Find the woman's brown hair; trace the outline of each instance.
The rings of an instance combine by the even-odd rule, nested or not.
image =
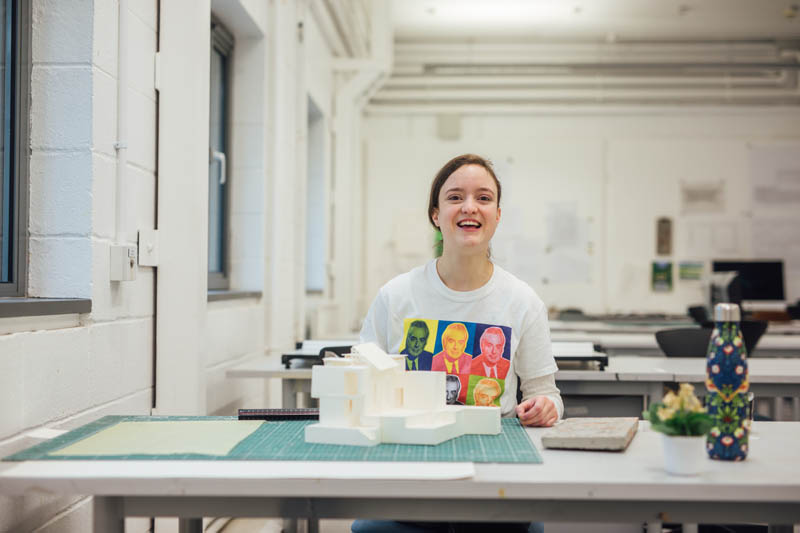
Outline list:
[[[491,161],[475,154],[464,154],[453,158],[444,165],[437,173],[434,178],[431,186],[428,209],[429,220],[435,229],[439,229],[433,221],[434,210],[439,209],[439,196],[442,186],[453,173],[461,167],[465,165],[478,165],[484,168],[488,172],[495,182],[497,189],[497,205],[500,206],[501,190],[501,185],[494,171]]]

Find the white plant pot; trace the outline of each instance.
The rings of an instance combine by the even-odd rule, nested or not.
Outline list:
[[[705,444],[706,440],[705,436],[669,436],[662,433],[662,441],[665,464],[665,469],[669,474],[687,476],[696,475],[701,472],[707,456]]]

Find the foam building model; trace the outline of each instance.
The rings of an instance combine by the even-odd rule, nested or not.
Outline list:
[[[344,357],[325,357],[324,364],[312,367],[311,396],[319,399],[319,423],[307,426],[305,432],[305,442],[370,446],[382,443],[424,444],[433,445],[467,433],[480,434],[499,434],[501,430],[500,407],[447,405],[446,400],[445,371],[406,372],[403,355],[389,355],[373,343],[354,345],[350,354]]]

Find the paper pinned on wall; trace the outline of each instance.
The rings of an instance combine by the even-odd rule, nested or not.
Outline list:
[[[652,266],[651,287],[654,292],[667,292],[671,291],[673,287],[672,270],[672,261],[653,261]]]
[[[589,261],[586,254],[575,250],[556,249],[547,254],[545,264],[545,274],[546,282],[551,283],[589,283],[591,280],[591,270]]]
[[[512,156],[505,156],[507,157],[500,158],[493,162],[495,173],[501,183],[502,191],[501,197],[505,198],[513,198],[514,186],[514,168],[515,164]]]
[[[681,182],[681,210],[682,214],[709,213],[720,213],[725,211],[725,181],[720,181],[713,183],[689,183]]]
[[[547,206],[546,223],[548,244],[551,249],[580,246],[580,221],[577,212],[577,205],[574,203],[552,203]]]
[[[704,263],[700,261],[681,261],[679,264],[679,280],[701,280],[704,268]]]
[[[547,245],[545,249],[546,256],[542,278],[543,283],[591,283],[591,261],[590,252],[591,244],[588,237],[590,230],[590,221],[579,216],[577,202],[554,202],[547,205],[545,220],[546,225]]]
[[[788,300],[794,300],[800,293],[800,241],[797,237],[797,228],[800,224],[800,217],[767,217],[754,219],[751,225],[752,253],[755,258],[766,259],[780,259],[784,261],[784,270],[785,292]]]
[[[719,223],[714,225],[712,232],[712,240],[713,250],[719,254],[735,254],[738,252],[737,235],[737,228],[732,224]]]
[[[794,144],[787,145],[751,146],[749,154],[749,169],[752,197],[752,206],[754,212],[779,209],[794,212],[800,200],[800,145]]]
[[[740,253],[740,247],[737,221],[717,220],[711,221],[686,221],[687,241],[686,251],[689,255],[706,258],[717,258],[723,256],[733,256]]]

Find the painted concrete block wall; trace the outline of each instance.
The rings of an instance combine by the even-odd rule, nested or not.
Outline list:
[[[736,247],[731,256],[749,257],[751,252],[748,153],[750,144],[797,142],[800,137],[800,113],[795,109],[684,109],[555,113],[532,116],[463,115],[460,141],[444,141],[437,137],[435,115],[373,114],[367,118],[364,137],[366,145],[365,200],[366,288],[364,296],[367,306],[381,285],[395,275],[433,258],[433,232],[427,220],[427,196],[433,175],[451,156],[470,151],[491,157],[504,184],[501,221],[492,251],[497,261],[532,285],[550,307],[579,307],[589,312],[664,312],[682,314],[688,305],[704,302],[703,283],[677,280],[677,262],[683,260],[710,261],[715,255],[694,252],[687,241],[691,227],[709,220],[727,222],[736,227]],[[551,204],[572,204],[584,222],[594,247],[589,260],[589,279],[584,283],[544,283],[541,265],[547,265],[547,214]],[[650,289],[650,263],[659,258],[655,253],[655,221],[660,215],[673,218],[673,254],[665,257],[675,263],[673,292],[653,293]],[[726,183],[725,211],[714,216],[681,214],[680,183],[703,183],[721,180]],[[794,285],[786,296],[791,300],[800,297]],[[395,207],[386,211],[388,197]],[[399,159],[397,154],[414,154]]]
[[[0,336],[0,390],[0,456],[37,443],[24,432],[42,426],[68,430],[108,414],[148,414],[152,400],[153,314],[153,269],[140,268],[136,281],[125,284],[109,282],[108,247],[114,236],[114,195],[116,124],[118,2],[99,2],[35,0],[32,6],[32,44],[31,131],[29,296],[92,298],[91,314],[56,320],[46,317],[27,318],[28,329],[8,328],[16,332]],[[131,2],[131,67],[131,124],[128,175],[129,228],[154,228],[155,195],[155,96],[153,84],[153,56],[156,40],[156,0]],[[0,531],[84,531],[90,528],[91,499],[78,496],[37,496],[0,498]],[[130,531],[145,531],[148,525],[140,520],[130,522]]]
[[[74,428],[108,414],[149,414],[153,400],[153,350],[165,337],[157,334],[154,269],[140,266],[135,282],[109,282],[109,246],[115,237],[115,190],[117,125],[118,1],[88,3],[81,0],[34,0],[34,62],[31,119],[31,243],[30,290],[32,296],[79,296],[92,298],[91,314],[1,321],[0,348],[0,455],[7,455],[38,442],[26,432],[37,427]],[[243,0],[237,13],[251,18],[241,36],[237,35],[239,102],[235,117],[232,177],[239,180],[234,188],[233,288],[263,290],[263,297],[208,303],[205,286],[174,306],[174,315],[197,322],[196,348],[189,351],[189,362],[195,366],[197,381],[186,392],[203,391],[195,403],[208,413],[233,415],[240,406],[276,406],[280,390],[254,380],[229,380],[223,376],[227,368],[265,352],[278,354],[294,345],[304,302],[295,300],[295,289],[305,278],[295,261],[295,246],[302,246],[305,231],[290,222],[302,197],[296,193],[297,89],[298,58],[296,54],[296,10],[293,2]],[[137,230],[155,228],[157,186],[172,175],[164,173],[156,180],[157,123],[153,60],[157,41],[158,3],[154,0],[128,1],[130,27],[129,143],[126,188],[125,240],[134,241]],[[82,531],[89,530],[91,498],[36,496],[0,499],[0,530]],[[191,1],[182,4],[179,20],[161,16],[161,26],[207,20],[216,3]],[[312,88],[331,110],[330,52],[324,52],[311,72],[314,80],[323,80],[325,90]],[[173,238],[191,240],[195,249],[203,251],[205,218]],[[182,380],[179,364],[168,361],[174,376],[170,386]],[[148,523],[130,520],[130,531],[145,531]],[[158,289],[170,288],[168,277],[160,271]],[[205,144],[208,132],[189,131]],[[207,35],[207,24],[197,24],[197,34]]]
[[[85,208],[91,203],[92,96],[93,76],[91,23],[93,19],[92,4],[83,2],[58,2],[41,0],[32,4],[32,47],[30,139],[31,148],[30,187],[31,191],[29,253],[35,260],[30,262],[28,273],[28,295],[40,297],[89,297],[91,289],[91,263],[90,210]],[[86,32],[70,32],[77,25],[85,25],[89,24]],[[71,223],[63,224],[69,218]]]

